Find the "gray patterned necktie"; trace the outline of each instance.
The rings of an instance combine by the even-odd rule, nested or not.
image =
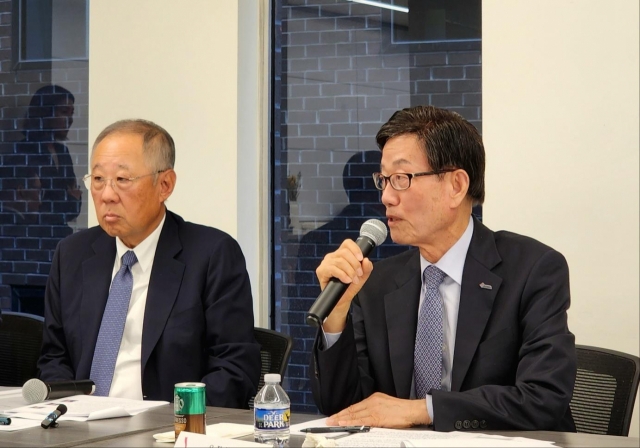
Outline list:
[[[424,398],[431,389],[440,389],[442,376],[442,356],[444,335],[443,334],[443,302],[438,288],[447,275],[433,264],[424,269],[422,293],[424,297],[419,315],[414,352],[414,379],[417,398]]]
[[[127,251],[122,258],[122,264],[112,282],[102,320],[94,353],[91,369],[90,378],[95,382],[96,388],[94,395],[103,396],[108,396],[112,380],[117,356],[119,351],[133,286],[133,277],[130,269],[137,261],[134,251]]]

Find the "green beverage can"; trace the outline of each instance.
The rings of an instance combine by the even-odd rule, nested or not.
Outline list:
[[[190,383],[186,382],[175,384],[174,391],[174,425],[176,441],[181,431],[185,431],[202,434],[206,434],[205,416],[206,412],[206,396],[205,389],[206,385],[203,383]]]

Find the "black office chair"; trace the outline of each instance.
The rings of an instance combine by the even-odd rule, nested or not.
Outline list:
[[[259,391],[264,385],[264,375],[267,373],[279,373],[283,379],[287,367],[293,343],[292,338],[286,334],[264,328],[254,327],[254,336],[261,347],[260,351],[261,359],[261,373],[258,388]],[[252,397],[249,402],[249,407],[253,409],[253,402],[254,398]]]
[[[25,313],[3,311],[1,316],[0,331],[0,386],[22,386],[26,380],[37,377],[37,362],[41,351],[44,317]]]
[[[640,371],[640,358],[621,352],[595,347],[576,345],[578,371],[573,396],[570,405],[577,431],[583,433],[628,436],[635,399],[638,390]]]

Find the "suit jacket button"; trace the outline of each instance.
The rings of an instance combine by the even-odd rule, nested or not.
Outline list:
[[[486,420],[481,420],[480,423],[480,428],[484,429],[487,428],[487,424]]]
[[[455,429],[459,430],[462,429],[462,423],[459,419],[458,421],[456,421],[454,425]]]
[[[473,421],[472,419],[471,426],[473,429],[477,429],[479,426],[479,421],[474,419]]]
[[[471,425],[469,420],[464,420],[463,423],[463,428],[465,429],[469,429]]]

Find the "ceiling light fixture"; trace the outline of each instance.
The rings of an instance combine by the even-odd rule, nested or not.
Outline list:
[[[401,6],[380,2],[382,1],[366,0],[351,0],[349,1],[354,2],[382,8],[405,13],[409,13],[409,8]]]

